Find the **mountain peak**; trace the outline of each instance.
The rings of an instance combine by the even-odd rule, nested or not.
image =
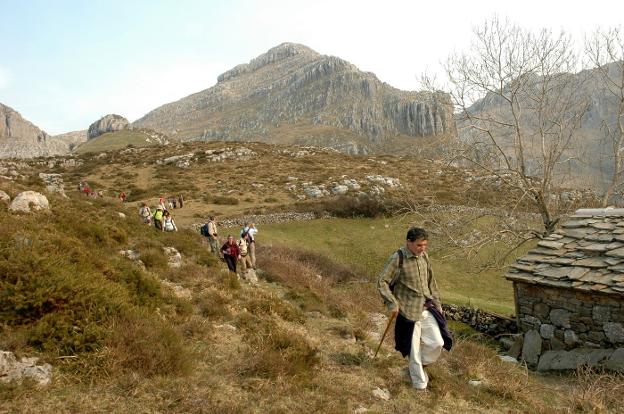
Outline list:
[[[308,47],[300,44],[285,42],[268,50],[266,53],[260,55],[253,59],[248,63],[238,65],[232,69],[222,74],[218,78],[218,82],[222,82],[241,75],[242,74],[252,72],[272,63],[283,61],[298,56],[304,56],[309,58],[313,58],[319,56],[319,54]]]

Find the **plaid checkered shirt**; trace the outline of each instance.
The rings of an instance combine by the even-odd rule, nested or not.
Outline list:
[[[422,317],[425,301],[430,298],[437,308],[441,309],[440,295],[426,252],[419,256],[415,255],[405,247],[401,247],[404,259],[402,268],[399,270],[399,256],[396,251],[388,260],[378,279],[378,289],[387,307],[391,311],[398,307],[401,314],[408,319],[414,321],[419,321]],[[394,283],[394,292],[389,288]]]

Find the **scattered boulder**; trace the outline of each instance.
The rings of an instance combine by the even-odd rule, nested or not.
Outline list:
[[[190,299],[192,298],[192,291],[180,285],[174,283],[167,280],[161,280],[162,285],[163,285],[172,291],[173,293],[177,298]]]
[[[5,192],[1,190],[0,191],[0,203],[3,203],[8,205],[10,202],[10,196]]]
[[[44,386],[50,383],[52,375],[52,367],[50,364],[36,365],[38,358],[23,358],[19,362],[12,352],[4,351],[0,351],[0,381],[7,383],[8,382],[16,382],[20,383],[25,378],[30,378],[37,382],[40,385]]]
[[[26,191],[17,195],[10,204],[9,209],[13,211],[29,212],[32,210],[36,211],[45,209],[45,210],[49,209],[49,204],[47,198],[43,194],[33,191]]]
[[[542,339],[539,333],[535,330],[530,330],[525,333],[523,346],[522,353],[522,358],[528,363],[532,365],[537,365],[541,351],[542,343]]]
[[[61,174],[47,173],[39,173],[39,176],[46,186],[46,190],[51,193],[58,193],[65,197],[67,197],[64,190],[64,183]]]
[[[332,193],[336,195],[342,195],[346,194],[349,190],[349,188],[345,185],[335,185],[331,190]]]
[[[573,370],[582,365],[595,366],[601,365],[613,354],[613,350],[603,349],[576,348],[570,351],[560,350],[550,350],[545,352],[540,358],[537,368],[539,371],[558,370]]]
[[[391,396],[390,392],[386,389],[382,389],[378,387],[377,388],[373,390],[372,394],[377,398],[381,399],[385,401],[389,400]]]
[[[118,212],[118,217],[122,219],[125,219],[126,217],[126,215],[124,213],[120,212]]]
[[[181,266],[182,258],[180,253],[173,247],[163,247],[163,249],[165,253],[168,257],[168,266],[172,268],[178,268]]]
[[[622,372],[624,373],[624,348],[617,348],[611,355],[605,364],[605,368],[615,371]]]
[[[129,123],[127,119],[119,115],[114,114],[110,114],[103,117],[89,126],[88,133],[88,139],[92,139],[109,132],[114,132],[126,129]]]

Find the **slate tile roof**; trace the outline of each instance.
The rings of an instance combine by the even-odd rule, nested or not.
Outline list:
[[[505,276],[509,280],[541,285],[570,288],[588,292],[594,291],[624,297],[624,209],[579,209],[561,228],[539,242],[537,246],[510,266]]]

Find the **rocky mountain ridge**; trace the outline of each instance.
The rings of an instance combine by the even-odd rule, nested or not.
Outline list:
[[[10,107],[0,103],[0,158],[31,158],[39,156],[49,156],[65,154],[69,152],[69,147],[70,143],[64,139],[58,139],[52,137],[29,121],[23,118],[20,113]]]
[[[367,153],[380,150],[396,137],[412,138],[454,136],[455,130],[450,99],[446,93],[412,92],[398,90],[378,80],[374,74],[360,71],[354,65],[337,57],[321,55],[302,45],[283,43],[245,64],[239,65],[219,76],[215,86],[172,103],[161,106],[136,121],[134,125],[152,128],[183,140],[256,140],[275,143],[325,145],[347,152]]]

